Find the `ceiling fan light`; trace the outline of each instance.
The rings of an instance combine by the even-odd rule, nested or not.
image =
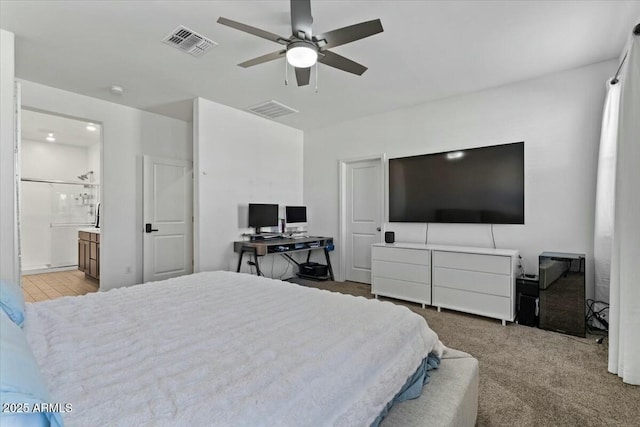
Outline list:
[[[449,160],[456,160],[461,158],[465,155],[464,151],[456,151],[454,152],[450,152],[446,154],[446,158]]]
[[[299,68],[308,68],[314,65],[317,61],[318,55],[317,50],[305,43],[296,44],[294,43],[287,49],[286,56],[288,63],[293,66]]]

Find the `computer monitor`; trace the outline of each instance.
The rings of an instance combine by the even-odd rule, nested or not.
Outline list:
[[[286,206],[285,208],[286,224],[294,224],[298,226],[306,225],[307,219],[306,206]]]
[[[279,206],[276,204],[255,204],[249,203],[249,218],[248,223],[249,227],[255,227],[256,234],[260,233],[260,227],[269,227],[278,226],[278,216]]]

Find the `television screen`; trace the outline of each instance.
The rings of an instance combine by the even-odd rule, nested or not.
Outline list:
[[[278,226],[278,214],[279,208],[277,204],[249,204],[249,218],[248,223],[249,227],[263,227]]]
[[[286,206],[285,209],[286,219],[286,223],[290,224],[291,223],[306,223],[307,221],[306,206]]]
[[[524,224],[524,142],[391,159],[389,161],[389,221],[396,222],[479,223],[502,224]]]

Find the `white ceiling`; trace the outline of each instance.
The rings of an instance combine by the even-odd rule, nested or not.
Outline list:
[[[290,36],[289,1],[0,1],[0,27],[16,34],[16,74],[19,78],[190,121],[192,99],[197,96],[242,109],[273,99],[300,111],[275,120],[297,128],[309,129],[359,117],[496,86],[618,57],[634,25],[640,20],[640,1],[342,1],[312,0],[313,28],[316,34],[380,17],[385,32],[333,50],[370,68],[360,77],[319,64],[319,93],[314,92],[314,74],[309,86],[298,88],[290,71],[290,85],[284,86],[284,59],[244,69],[235,64],[279,49],[279,45],[216,23],[219,15],[285,36]],[[198,59],[160,42],[181,24],[220,44]],[[116,83],[127,90],[123,96],[112,95],[107,88]]]
[[[51,144],[56,144],[71,145],[83,147],[89,147],[99,143],[101,139],[101,125],[94,123],[96,130],[92,131],[87,130],[88,122],[30,110],[24,108],[21,113],[21,139],[26,140],[49,143],[46,139],[49,133],[53,134],[55,141]]]

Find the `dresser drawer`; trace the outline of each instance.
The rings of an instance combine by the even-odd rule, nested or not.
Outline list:
[[[400,263],[388,261],[376,260],[374,259],[372,263],[372,276],[382,277],[425,284],[429,284],[430,280],[429,267],[422,265]]]
[[[379,295],[427,304],[431,304],[431,287],[427,285],[399,280],[373,276],[372,279],[372,294]]]
[[[78,238],[81,240],[85,240],[89,241],[90,239],[91,233],[87,232],[79,231],[78,234]]]
[[[509,275],[511,274],[511,258],[507,256],[476,254],[457,252],[433,251],[433,267],[443,267],[480,272]]]
[[[438,307],[442,307],[509,321],[513,321],[514,317],[513,300],[510,298],[465,291],[462,290],[433,286],[432,304]]]
[[[506,275],[464,270],[460,270],[438,267],[433,267],[433,282],[434,286],[438,286],[476,292],[493,295],[507,297],[511,297],[513,285],[511,277]]]
[[[425,250],[409,249],[392,247],[372,246],[372,259],[410,264],[429,265],[430,254],[430,250]]]

